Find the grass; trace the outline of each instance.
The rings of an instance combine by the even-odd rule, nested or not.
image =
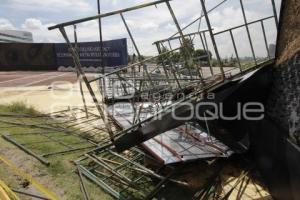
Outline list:
[[[78,158],[84,151],[69,154],[52,156],[47,158],[51,163],[49,167],[47,167],[31,157],[7,141],[0,137],[0,154],[1,154],[9,158],[13,162],[18,163],[18,158],[20,157],[26,161],[22,164],[23,170],[28,172],[33,176],[51,191],[55,192],[61,199],[71,200],[84,199],[80,190],[78,174],[74,173],[76,169],[72,161]],[[29,115],[36,115],[41,114],[38,111],[22,102],[15,102],[7,105],[0,105],[0,115],[0,119],[10,121],[41,124],[46,122],[45,118],[20,118],[8,117],[1,114],[13,113]],[[46,143],[40,143],[28,145],[27,147],[40,154],[44,154],[65,149],[62,145],[54,142],[48,142]],[[15,134],[33,132],[48,132],[39,128],[32,128],[24,126],[15,126],[9,127],[10,125],[0,122],[0,135],[4,133]],[[20,177],[15,175],[0,162],[0,180],[2,180],[11,187],[16,188],[20,188]],[[105,193],[96,185],[86,180],[85,183],[91,199],[97,200],[99,199],[104,200],[108,200],[112,199],[109,195]],[[44,136],[37,134],[25,134],[21,136],[13,136],[14,139],[22,143],[29,143],[48,140]],[[65,143],[74,143],[83,141],[79,136],[72,136],[62,137],[64,134],[60,132],[52,132],[47,134]],[[55,123],[55,121],[47,119],[47,123]],[[27,200],[23,195],[21,199]],[[80,143],[78,147],[83,146]],[[9,151],[9,154],[5,154]]]
[[[33,106],[29,106],[24,103],[25,102],[19,101],[18,101],[2,106],[1,105],[2,110],[8,112],[21,114],[36,115],[40,114]]]
[[[76,152],[69,154],[52,156],[47,158],[51,165],[47,167],[12,144],[0,137],[0,153],[8,158],[13,162],[19,162],[22,158],[22,169],[34,177],[52,192],[56,193],[59,198],[63,200],[71,200],[84,199],[80,190],[79,179],[78,175],[75,173],[76,169],[72,161],[77,159],[85,152],[83,151]],[[10,134],[13,139],[20,143],[33,143],[48,140],[41,134],[27,134],[30,132],[48,132],[40,128],[31,128],[24,126],[16,126],[4,129],[0,128],[0,132]],[[0,120],[1,119],[8,121],[20,121],[25,123],[38,124],[45,123],[45,118],[32,118],[26,117],[22,118],[8,117],[1,114],[6,113],[10,113],[16,109],[19,114],[26,114],[30,113],[34,115],[38,112],[22,103],[12,103],[14,104],[0,106]],[[38,154],[46,154],[52,152],[60,151],[66,149],[62,145],[54,142],[48,142],[46,143],[39,143],[26,145],[28,148]],[[84,181],[91,200],[112,200],[113,198],[94,183],[84,178]],[[20,177],[16,177],[13,173],[9,173],[7,169],[3,170],[1,163],[0,164],[0,179],[7,183],[11,187],[19,189],[20,187]],[[75,143],[83,140],[80,137],[76,136],[61,137],[65,134],[53,131],[46,134],[67,144]],[[146,189],[148,191],[154,187],[150,182]],[[9,126],[6,124],[0,122],[0,127]],[[13,154],[10,150],[8,155],[6,155],[7,149],[13,149]],[[52,120],[47,120],[47,123],[53,123],[56,121]],[[124,174],[129,175],[127,169],[125,169]],[[22,135],[15,135],[13,134],[26,133]],[[134,194],[134,196],[139,196],[139,194]],[[149,178],[149,182],[153,181]],[[136,178],[133,173],[133,178]],[[21,199],[28,200],[22,197]],[[77,146],[80,147],[81,143]],[[128,192],[132,192],[130,189]]]

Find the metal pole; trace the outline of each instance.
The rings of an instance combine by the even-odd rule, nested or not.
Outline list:
[[[138,60],[140,61],[141,59],[141,55],[136,43],[131,32],[127,23],[122,13],[120,13],[121,18],[129,35],[134,47],[136,52],[137,52],[138,56]]]
[[[202,79],[202,78],[204,75],[202,71],[202,67],[201,69],[200,63],[196,62],[198,74],[199,74],[200,79]],[[193,39],[191,35],[189,35],[189,40],[190,38],[191,43],[193,46],[194,49],[194,43],[195,35]],[[194,58],[192,54],[193,63],[194,62]]]
[[[274,0],[271,0],[272,4],[273,11],[275,20],[275,22],[277,30],[278,30],[278,28],[279,22],[277,13],[276,9],[276,5]]]
[[[202,19],[202,17],[204,17],[203,13],[202,15],[201,13],[200,17],[199,17],[184,27],[182,28],[182,32],[183,31],[198,21]],[[224,0],[218,4],[211,9],[206,12],[209,13],[211,12],[220,6],[228,0]],[[179,33],[177,32],[175,33],[171,36],[168,38],[170,39],[177,35]]]
[[[82,83],[80,74],[79,74],[78,70],[76,70],[77,74],[77,80],[79,83],[80,91],[84,107],[86,115],[86,118],[90,117],[88,115],[88,113],[86,103],[85,97],[83,91]],[[78,46],[77,32],[77,28],[75,24],[74,26],[74,35],[75,47],[77,50]]]
[[[123,22],[130,37],[133,44],[138,55],[138,60],[141,61],[142,61],[142,57],[138,48],[132,35],[130,30],[122,13],[120,13],[121,18]],[[147,76],[149,80],[151,85],[154,87],[154,85],[151,78],[149,73],[145,64],[143,64],[143,68],[146,73]],[[139,73],[140,71],[140,65],[139,67]]]
[[[171,66],[171,71],[174,75],[175,70],[176,72],[180,78],[180,74],[176,68],[175,64],[174,63],[176,62],[173,62],[174,57],[174,53],[172,51],[170,54],[171,56],[171,60],[170,58],[171,63],[170,68]],[[169,40],[167,40],[169,48],[170,48],[170,51],[174,50],[173,49],[172,44],[171,46],[171,41]]]
[[[261,25],[263,33],[264,39],[265,44],[267,53],[268,54],[268,58],[271,59],[270,53],[269,50],[268,43],[265,30],[264,23],[265,22],[261,21]]]
[[[171,41],[181,38],[181,36],[174,36],[176,37],[168,38],[156,41],[152,44],[155,44],[157,42],[164,42]],[[203,32],[208,32],[208,30],[200,30],[202,31],[198,31],[191,33],[185,34],[184,37],[190,36],[194,36],[195,38],[195,34],[196,35]]]
[[[181,86],[178,78],[180,78],[180,74],[174,63],[172,59],[172,56],[174,56],[173,52],[170,53],[171,56],[167,56],[167,60],[168,59],[170,63],[170,67],[171,73],[172,73],[174,78],[173,80],[175,80],[180,90],[181,89],[183,88]],[[171,50],[172,48],[170,41],[168,41],[170,48]],[[162,43],[160,44],[163,46],[165,46]]]
[[[92,97],[92,98],[99,113],[104,122],[106,128],[110,136],[111,141],[114,142],[114,135],[110,126],[107,118],[99,103],[93,90],[85,74],[82,69],[80,61],[78,54],[76,50],[72,45],[66,33],[64,28],[59,28],[60,31],[63,36],[69,47],[69,50],[73,58],[78,71],[79,72],[81,76],[83,81],[84,81],[89,92]]]
[[[121,18],[126,29],[128,34],[129,34],[130,38],[136,52],[137,52],[138,56],[138,60],[140,61],[140,59],[141,55],[137,46],[134,39],[128,26],[124,17],[122,13],[120,13]],[[132,71],[134,78],[134,88],[136,85],[136,75],[135,66],[132,67]],[[140,71],[140,64],[139,66],[139,73]]]
[[[18,142],[11,138],[7,135],[2,135],[3,138],[8,141],[20,148],[20,149],[24,151],[30,155],[34,157],[38,160],[45,165],[49,166],[50,164],[50,162],[41,156],[32,151],[24,146],[18,143]]]
[[[80,182],[80,189],[83,194],[84,200],[88,200],[90,199],[88,193],[86,189],[86,187],[84,183],[82,174],[80,168],[79,169],[78,164],[76,164],[77,168],[77,170]]]
[[[208,44],[205,45],[201,32],[199,32],[199,36],[204,50],[206,53],[208,60],[210,71],[212,76],[214,76],[214,72],[213,72],[211,60],[209,50],[208,50],[206,45]],[[205,39],[205,43],[206,42],[206,38],[204,35]],[[205,32],[202,33],[205,34]]]
[[[189,53],[187,49],[185,48],[184,39],[184,35],[177,19],[171,6],[169,1],[166,1],[166,4],[172,17],[175,24],[179,33],[181,38],[182,38],[182,42],[180,39],[179,37],[179,39],[181,42],[183,46],[183,51],[187,51],[185,52]],[[192,56],[191,55],[187,55],[191,58],[186,58],[188,57],[184,56],[185,57],[185,61],[190,74],[190,76],[192,79],[192,75],[190,66],[188,62],[188,59],[192,59]]]
[[[242,73],[242,69],[239,57],[236,45],[232,31],[233,30],[230,30],[230,34],[234,49],[236,57],[236,58],[238,62],[240,70]]]
[[[102,74],[106,73],[105,72],[103,60],[103,44],[102,29],[102,23],[101,18],[98,18],[99,29],[100,43],[100,66],[102,69]],[[98,15],[102,14],[101,13],[101,7],[100,0],[97,0]]]
[[[158,0],[160,1],[156,1],[139,5],[128,8],[123,9],[110,12],[98,15],[96,15],[79,19],[59,24],[50,27],[47,29],[51,30],[63,27],[69,26],[74,24],[78,24],[84,22],[99,19],[97,18],[102,18],[111,16],[131,11],[136,10],[147,7],[151,6],[155,6],[155,5],[163,3],[171,0]]]
[[[168,44],[171,51],[172,50],[172,46],[170,40],[168,40]]]
[[[167,1],[166,0],[166,4],[170,12],[174,22],[177,28],[181,38],[183,39],[184,37],[184,35],[181,29],[177,19],[169,2]]]
[[[251,49],[251,50],[255,64],[256,66],[257,64],[256,56],[255,54],[253,45],[249,29],[247,20],[244,8],[243,2],[244,1],[240,0],[241,10],[242,8],[243,17],[247,33]]]
[[[100,18],[98,18],[99,33],[100,41],[100,63],[101,73],[104,74],[105,74],[105,68],[103,60],[104,53],[103,49],[103,43],[102,26],[102,19]],[[106,83],[104,79],[103,81],[99,83],[100,87],[101,97],[102,95],[102,101],[104,101],[105,94],[106,88]],[[98,15],[101,15],[101,4],[100,0],[97,0],[97,5]]]
[[[176,77],[176,81],[177,81],[177,76],[176,75],[175,72],[177,73],[179,78],[181,77],[181,75],[178,71],[178,70],[174,64],[172,60],[172,57],[174,57],[173,49],[171,44],[170,40],[166,40],[168,41],[168,43],[171,53],[170,52],[171,56],[171,60],[170,58],[171,63],[170,68],[171,66],[171,70],[175,78],[175,75]],[[178,85],[180,85],[179,83]]]
[[[204,31],[203,34],[205,45],[207,50],[209,50],[208,45],[206,34]],[[201,34],[200,35],[201,37]]]
[[[197,71],[200,79],[202,80],[204,75],[202,71],[202,69],[200,65],[200,61],[199,63],[197,62],[196,61]],[[189,34],[189,38],[190,40],[192,45],[194,45],[192,36],[190,35]],[[194,62],[194,58],[192,54],[193,63]],[[204,83],[204,81],[201,82]],[[195,40],[195,35],[194,38]],[[193,47],[194,49],[194,46]]]
[[[206,8],[204,0],[199,0],[201,1],[202,9],[204,13],[206,21],[210,35],[214,49],[215,53],[217,58],[218,64],[220,68],[223,79],[225,79],[225,75],[223,67],[220,56],[218,50],[216,42],[214,36],[210,22]]]
[[[163,56],[162,58],[161,56],[162,63],[161,63],[166,76],[166,78],[168,82],[168,83],[171,87],[171,81],[169,79],[169,75],[167,70],[166,67],[164,60]],[[156,46],[159,54],[163,53],[162,52],[161,48],[159,44],[160,43],[156,43]],[[170,62],[169,67],[172,67],[170,65],[172,64]]]

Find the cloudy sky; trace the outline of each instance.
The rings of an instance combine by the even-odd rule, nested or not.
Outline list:
[[[48,31],[47,28],[58,23],[93,15],[97,13],[96,0],[0,0],[0,29],[16,29],[29,31],[33,33],[35,42],[63,42],[63,39],[58,30]],[[151,7],[126,13],[124,15],[136,40],[141,51],[145,55],[152,55],[156,52],[152,43],[157,40],[169,37],[172,33],[176,32],[176,26],[172,23],[172,19],[164,3],[155,7]],[[227,2],[210,14],[210,19],[215,32],[239,25],[243,23],[241,8],[238,0],[227,0]],[[175,12],[181,27],[182,27],[200,16],[201,12],[200,0],[174,0],[170,2]],[[247,18],[251,21],[272,15],[271,0],[244,0]],[[128,37],[119,15],[103,19],[103,32],[105,41],[106,40]],[[79,25],[78,30],[79,41],[93,41],[99,39],[97,21],[92,21]],[[102,12],[106,12],[132,6],[146,2],[150,2],[155,0],[101,0],[102,8]],[[264,56],[265,52],[263,48],[261,25],[257,24],[250,27],[250,31],[253,37],[255,49],[259,56]],[[222,56],[228,56],[233,52],[228,33],[217,36],[217,42]],[[249,55],[249,49],[245,41],[245,30],[236,30],[234,33],[237,41],[237,45],[241,52],[241,56],[245,56]],[[276,34],[274,20],[265,21],[267,36],[270,43],[274,43],[276,39]],[[206,0],[208,10],[223,0]],[[197,23],[185,31],[185,33],[197,31],[200,23]],[[278,11],[280,7],[281,0],[275,0]],[[72,27],[68,27],[67,31],[72,39]],[[134,50],[131,43],[129,41],[129,54]],[[201,24],[201,30],[206,28],[204,19]],[[200,45],[200,39],[195,38],[195,42]],[[179,45],[175,41],[174,46]]]

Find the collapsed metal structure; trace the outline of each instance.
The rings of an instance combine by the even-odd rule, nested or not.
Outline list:
[[[261,62],[257,59],[249,29],[249,25],[257,23],[261,25],[264,40],[268,57],[262,61],[265,62],[272,59],[269,51],[267,39],[264,26],[264,21],[274,18],[277,26],[278,22],[274,1],[272,0],[274,15],[269,17],[254,21],[248,22],[242,0],[240,0],[240,4],[245,24],[215,33],[214,34],[209,18],[209,13],[227,1],[223,1],[209,11],[206,8],[205,1],[201,1],[202,14],[198,19],[205,18],[208,30],[200,31],[188,34],[184,34],[173,11],[169,1],[161,0],[129,8],[72,21],[60,24],[49,28],[51,30],[58,28],[68,44],[79,74],[86,85],[92,97],[100,116],[105,123],[106,129],[112,141],[116,140],[115,135],[120,135],[113,132],[108,122],[108,118],[115,120],[100,102],[91,86],[92,82],[98,81],[103,102],[108,102],[108,105],[112,105],[118,100],[131,102],[133,118],[130,123],[130,127],[121,127],[127,129],[121,132],[121,135],[125,135],[138,127],[143,126],[150,121],[154,115],[165,112],[169,109],[175,107],[180,102],[184,102],[196,97],[216,84],[221,83],[237,74],[239,76],[249,71],[241,63],[233,32],[235,29],[245,28],[247,32],[247,36],[254,62],[253,66],[247,66],[248,69],[256,66]],[[119,14],[121,18],[138,55],[138,62],[116,71],[104,75],[94,80],[88,81],[82,69],[76,47],[69,39],[68,35],[66,34],[65,27],[97,19],[113,16]],[[166,39],[154,42],[157,47],[159,54],[148,59],[142,60],[140,51],[125,19],[124,13],[151,6],[159,5],[157,4],[166,4],[178,32],[171,37]],[[225,67],[219,53],[215,37],[222,34],[230,34],[232,43],[237,61],[237,66]],[[184,40],[189,37],[193,43],[192,37],[199,36],[200,38],[208,60],[208,64],[203,64],[194,60],[189,49],[189,45]],[[207,43],[207,32],[213,46],[213,51],[216,57],[217,62],[217,66],[212,66],[212,58],[209,54],[210,50]],[[181,59],[178,63],[174,63],[172,57],[177,51],[181,51],[183,55]],[[151,69],[146,62],[153,61],[162,57],[162,61]],[[154,110],[152,116],[141,117],[142,113],[149,112],[149,106]],[[172,48],[170,41],[177,40],[182,44],[176,48]],[[165,44],[167,43],[170,49],[163,52],[162,48],[166,49]],[[154,72],[159,69],[159,76]],[[151,106],[145,105],[150,103]]]
[[[210,13],[228,1],[224,0],[208,10],[204,0],[200,0],[201,16],[185,27],[181,28],[169,0],[160,0],[128,8],[84,18],[52,26],[49,30],[58,29],[67,43],[79,76],[89,91],[99,115],[99,119],[107,132],[110,142],[87,153],[77,164],[79,172],[92,180],[116,198],[122,198],[124,188],[117,191],[115,183],[110,183],[114,180],[132,190],[142,190],[135,185],[142,180],[147,181],[142,178],[134,179],[118,172],[130,163],[129,168],[140,173],[154,176],[159,179],[168,180],[140,165],[141,160],[128,158],[128,152],[123,151],[128,150],[136,156],[137,149],[133,147],[140,146],[160,163],[164,165],[217,157],[229,157],[235,150],[217,139],[210,133],[211,125],[206,119],[206,108],[201,109],[202,121],[188,120],[177,120],[172,117],[172,112],[178,113],[181,117],[189,116],[191,110],[187,107],[187,103],[195,104],[202,101],[208,101],[206,94],[221,90],[224,85],[229,84],[241,83],[255,72],[257,68],[273,60],[270,50],[264,23],[268,20],[275,20],[274,32],[278,26],[278,20],[274,0],[270,0],[272,4],[273,15],[268,17],[253,21],[248,21],[245,10],[243,0],[239,1],[244,23],[215,33],[210,21]],[[130,39],[138,56],[138,62],[110,73],[104,74],[93,80],[88,80],[82,68],[76,47],[77,39],[74,44],[70,40],[65,28],[85,22],[109,17],[119,15],[128,33]],[[157,49],[158,55],[143,60],[140,50],[125,18],[124,13],[161,4],[165,4],[177,29],[177,33],[168,38],[153,42]],[[224,63],[225,58],[221,58],[216,38],[229,34],[234,52],[236,61],[229,66]],[[240,29],[245,29],[247,34],[244,42],[250,46],[252,61],[246,63],[241,60],[234,32]],[[249,26],[254,25],[261,25],[261,34],[266,50],[267,58],[257,58]],[[204,52],[203,56],[195,58],[191,49],[195,45],[195,37],[199,37]],[[197,22],[199,22],[198,31],[184,34],[184,30]],[[215,102],[220,102],[229,95],[230,91],[217,93]],[[92,87],[92,83],[96,83],[102,96],[97,98],[98,94]],[[112,154],[120,159],[116,161],[107,158],[108,154]],[[201,30],[202,17],[204,18],[207,29]],[[100,166],[105,168],[104,172],[97,170]],[[177,43],[180,45],[175,46],[171,44]],[[140,149],[137,158],[141,155]],[[174,58],[179,54],[179,59]],[[155,185],[154,192],[158,189]],[[141,198],[146,198],[143,193]]]

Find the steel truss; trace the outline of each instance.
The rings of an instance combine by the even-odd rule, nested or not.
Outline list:
[[[171,177],[175,169],[169,168],[167,176],[162,176],[150,169],[145,167],[144,161],[147,159],[152,162],[156,162],[140,150],[136,148],[133,148],[128,151],[121,153],[116,153],[112,147],[104,147],[93,150],[87,153],[81,158],[75,161],[77,168],[80,173],[117,199],[152,199],[159,191],[162,185],[172,182],[180,186],[187,187],[187,183],[181,181],[173,180]],[[159,166],[159,163],[155,164]]]
[[[142,106],[136,107],[136,102],[144,102],[147,95],[147,102],[152,102],[156,107],[156,112],[164,112],[166,107],[175,106],[177,101],[184,101],[190,98],[189,94],[194,94],[217,83],[221,83],[225,80],[231,78],[233,75],[246,73],[244,70],[257,66],[259,62],[255,53],[251,36],[249,26],[253,24],[260,24],[262,28],[262,33],[268,56],[263,62],[272,59],[268,47],[268,42],[265,30],[265,21],[274,18],[277,25],[278,22],[277,15],[274,2],[272,1],[274,15],[266,18],[251,22],[248,22],[245,12],[243,1],[239,0],[245,24],[215,33],[210,23],[209,14],[217,8],[227,2],[224,0],[211,9],[207,10],[204,0],[200,0],[202,13],[199,18],[182,29],[179,24],[171,6],[169,0],[161,0],[124,9],[84,18],[56,25],[48,30],[59,29],[68,44],[78,72],[88,89],[91,95],[112,142],[114,141],[116,133],[107,125],[110,119],[105,110],[107,106],[99,104],[101,100],[97,99],[95,93],[90,84],[96,81],[98,81],[102,97],[106,103],[111,104],[117,101],[130,101],[134,107],[135,114],[133,120],[132,129],[134,129],[136,124],[141,127],[144,122],[140,120],[140,114],[145,108]],[[76,47],[71,42],[65,30],[65,27],[92,20],[105,18],[119,14],[138,55],[138,62],[111,73],[105,74],[98,78],[90,81],[87,80],[82,68]],[[158,55],[148,59],[142,59],[140,51],[132,33],[125,19],[124,13],[151,6],[155,6],[161,4],[166,4],[174,23],[177,28],[177,32],[168,38],[154,42],[158,51]],[[254,65],[245,67],[240,61],[239,52],[233,32],[242,28],[246,28],[247,32],[248,42],[251,48]],[[229,33],[237,61],[237,66],[225,67],[219,53],[217,43],[215,37],[218,36]],[[208,63],[204,64],[194,60],[187,46],[184,42],[185,39],[193,40],[197,36],[201,41],[201,45],[207,54]],[[183,30],[200,20],[204,17],[208,30],[199,31],[192,33],[184,34]],[[179,63],[173,63],[173,57],[175,52],[182,52],[183,55]],[[214,52],[217,62],[217,66],[212,66],[212,59],[209,52]],[[160,59],[163,61],[152,67],[147,63]],[[177,41],[182,45],[175,48],[171,46],[171,41]],[[212,44],[212,51],[208,43],[209,38]],[[130,128],[125,131],[131,132]],[[178,94],[185,94],[179,97]],[[162,51],[162,49],[167,49],[167,51]]]
[[[116,198],[121,199],[151,199],[166,181],[172,181],[182,185],[187,184],[170,179],[171,175],[163,176],[145,167],[144,158],[148,156],[138,148],[131,148],[151,138],[184,163],[181,156],[163,140],[159,140],[154,137],[176,128],[180,134],[195,138],[195,134],[190,134],[191,130],[175,122],[164,120],[173,109],[182,109],[182,103],[190,102],[194,104],[202,100],[204,94],[228,81],[241,76],[259,67],[264,63],[270,62],[273,58],[269,51],[265,24],[267,20],[274,20],[277,28],[278,22],[274,0],[271,0],[274,15],[269,17],[249,22],[247,18],[243,0],[238,0],[242,11],[243,21],[242,25],[216,32],[210,21],[210,14],[230,0],[222,1],[210,9],[206,8],[205,0],[200,0],[199,9],[202,15],[182,29],[173,10],[169,0],[161,0],[80,19],[52,26],[48,30],[59,29],[67,44],[79,76],[87,88],[94,102],[99,122],[103,126],[103,130],[94,130],[99,133],[105,131],[109,140],[105,145],[88,152],[80,159],[75,161],[81,181],[83,176],[89,179]],[[138,61],[123,68],[102,75],[98,78],[88,81],[82,67],[77,48],[77,38],[75,44],[71,42],[65,28],[85,22],[106,18],[119,15],[138,56]],[[162,4],[167,7],[177,32],[168,38],[159,40],[152,43],[157,47],[158,55],[145,59],[143,58],[137,42],[126,20],[124,13]],[[237,62],[231,66],[225,66],[225,59],[220,56],[217,37],[230,36],[235,56]],[[251,65],[245,65],[241,60],[236,38],[234,32],[241,29],[246,29],[247,37],[243,42],[250,46],[252,57]],[[263,43],[266,47],[267,57],[260,60],[257,56],[249,26],[255,25],[259,24],[262,28],[260,34],[263,38]],[[205,129],[207,135],[204,139],[201,135],[196,135],[196,139],[206,141],[203,145],[207,148],[213,148],[223,155],[229,156],[227,149],[220,149],[215,140],[210,140],[209,123],[204,119]],[[117,102],[125,102],[131,106],[130,113],[120,113],[116,115],[112,109]],[[190,48],[196,44],[195,38],[198,38],[205,53],[203,57],[195,58]],[[198,30],[191,33],[184,33],[184,30],[199,21]],[[96,93],[92,87],[91,83],[97,83],[101,94],[101,99],[97,98]],[[145,134],[142,139],[136,137],[133,133],[145,129]],[[86,200],[88,196],[82,181],[81,187]],[[200,29],[203,18],[207,29]],[[165,123],[170,123],[162,128],[153,129]],[[147,127],[151,122],[158,126]],[[153,179],[158,180],[158,184],[154,184]],[[179,59],[175,60],[175,56],[179,54]],[[89,116],[87,109],[85,108],[86,116]],[[175,47],[172,43],[180,44]],[[101,31],[106,30],[100,27]]]

